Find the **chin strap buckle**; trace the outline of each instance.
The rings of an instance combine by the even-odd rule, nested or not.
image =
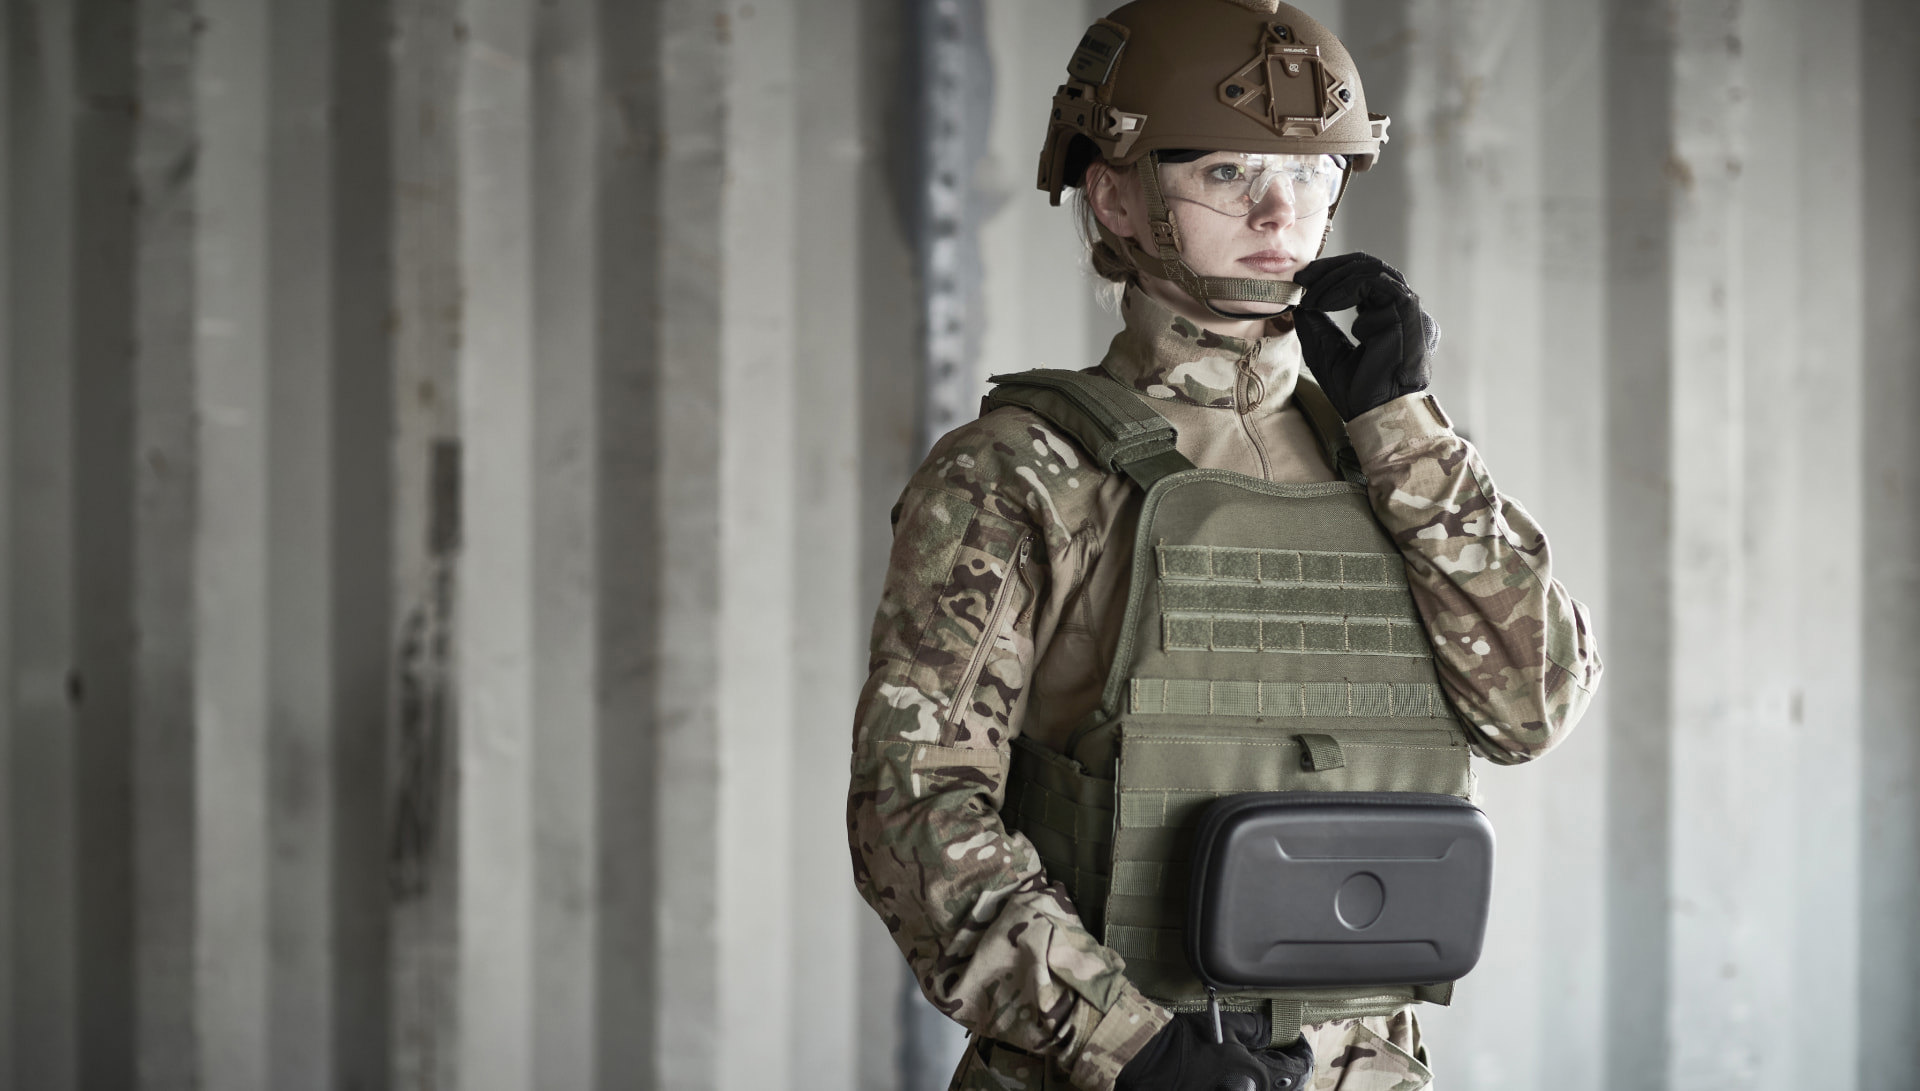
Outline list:
[[[1155,245],[1162,255],[1177,254],[1180,248],[1180,240],[1176,226],[1169,220],[1152,220],[1151,225]]]

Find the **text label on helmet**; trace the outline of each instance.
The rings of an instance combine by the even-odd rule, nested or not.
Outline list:
[[[1101,87],[1110,81],[1126,39],[1109,26],[1097,23],[1086,32],[1070,60],[1068,71],[1071,78]]]

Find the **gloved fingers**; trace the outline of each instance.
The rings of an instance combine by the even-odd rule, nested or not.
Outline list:
[[[1419,317],[1420,313],[1417,307],[1373,307],[1362,305],[1353,322],[1353,336],[1370,350],[1390,340],[1396,340],[1409,349],[1424,346],[1424,332]]]
[[[1403,283],[1379,271],[1367,275],[1346,278],[1329,290],[1327,311],[1345,308],[1330,305],[1336,302],[1359,310],[1361,316],[1386,314],[1408,319],[1418,314],[1420,308],[1417,295]],[[1365,336],[1356,324],[1355,335],[1365,341]]]
[[[1222,1028],[1228,1042],[1237,1041],[1251,1051],[1267,1048],[1270,1040],[1270,1024],[1267,1016],[1256,1012],[1223,1011],[1221,1015]]]
[[[1329,275],[1358,261],[1365,261],[1370,256],[1359,252],[1321,257],[1309,263],[1295,273],[1293,280],[1304,287],[1311,288],[1319,281]]]
[[[1218,1044],[1213,1041],[1211,1018],[1205,1013],[1181,1013],[1159,1031],[1121,1071],[1115,1087],[1123,1091],[1270,1091],[1267,1067],[1243,1041],[1250,1032],[1259,1030],[1259,1046],[1263,1049],[1268,1038],[1266,1026],[1250,1013],[1223,1012],[1221,1023],[1226,1042]]]
[[[1353,332],[1367,351],[1389,353],[1405,361],[1424,359],[1430,348],[1429,331],[1438,329],[1419,307],[1417,297],[1408,291],[1402,295],[1390,295],[1376,283],[1363,288],[1363,299],[1353,325]]]
[[[1270,1091],[1271,1081],[1268,1068],[1253,1051],[1237,1042],[1231,1040],[1213,1060],[1213,1071],[1204,1079],[1213,1086],[1208,1091]]]
[[[1310,263],[1296,274],[1293,279],[1304,287],[1311,287],[1317,282],[1343,270],[1355,270],[1382,271],[1405,284],[1405,278],[1395,267],[1372,255],[1362,252],[1349,253],[1320,258]]]
[[[1303,357],[1309,371],[1336,406],[1343,405],[1358,369],[1353,365],[1358,352],[1353,343],[1330,317],[1316,312],[1296,312],[1296,332],[1301,341]]]
[[[1305,1091],[1310,1079],[1309,1075],[1275,1065],[1269,1065],[1262,1086],[1273,1091]]]
[[[1356,253],[1315,261],[1295,275],[1295,281],[1308,289],[1297,306],[1302,310],[1337,311],[1367,304],[1363,300],[1381,304],[1396,296],[1412,294],[1403,276],[1390,265],[1371,255]]]
[[[1302,1061],[1282,1053],[1263,1051],[1255,1054],[1266,1069],[1267,1087],[1274,1091],[1306,1091],[1312,1078],[1313,1068],[1312,1059],[1310,1055]]]
[[[1294,316],[1296,334],[1300,339],[1303,353],[1311,367],[1318,360],[1326,362],[1343,361],[1355,348],[1354,343],[1333,319],[1324,313],[1296,310]]]
[[[1441,329],[1436,321],[1427,312],[1421,311],[1420,318],[1422,324],[1426,351],[1430,356],[1436,349],[1441,337]]]

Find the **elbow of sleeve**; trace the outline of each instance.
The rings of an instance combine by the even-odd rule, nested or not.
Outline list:
[[[1532,707],[1517,716],[1494,717],[1490,715],[1469,718],[1480,755],[1497,765],[1516,765],[1537,759],[1558,745],[1577,724],[1591,702],[1594,684],[1598,679],[1598,664],[1595,660],[1592,670],[1576,673],[1550,663],[1537,702],[1529,702]]]

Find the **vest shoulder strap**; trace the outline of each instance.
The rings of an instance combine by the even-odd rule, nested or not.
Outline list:
[[[1173,425],[1120,383],[1104,376],[1060,369],[1038,369],[1024,372],[991,376],[994,388],[982,401],[981,414],[1006,405],[1027,408],[1072,438],[1108,471],[1124,473],[1145,490],[1167,475],[1195,467],[1175,446],[1177,432]]]
[[[1367,482],[1358,457],[1348,435],[1345,423],[1324,392],[1303,370],[1296,383],[1294,395],[1322,446],[1329,461],[1348,482],[1359,484]]]

